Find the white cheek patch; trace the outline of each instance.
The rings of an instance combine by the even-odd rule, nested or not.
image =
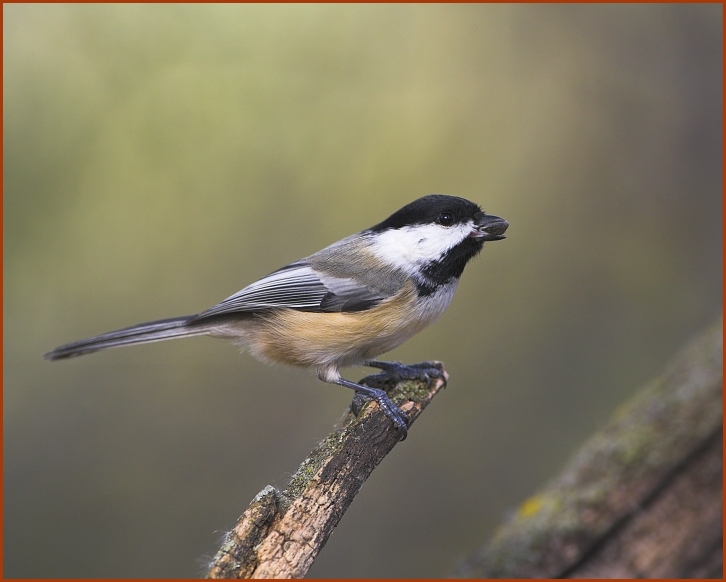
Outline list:
[[[467,238],[472,231],[473,226],[471,222],[447,227],[436,224],[431,224],[411,226],[385,231],[376,235],[373,239],[371,250],[378,258],[410,274],[417,272],[419,266],[433,260],[438,259],[449,250],[457,245]]]

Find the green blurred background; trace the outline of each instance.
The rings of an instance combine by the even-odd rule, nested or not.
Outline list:
[[[112,351],[51,365],[41,355],[61,343],[151,319],[199,312],[276,268],[375,223],[420,195],[439,191],[471,198],[512,223],[506,241],[489,245],[467,269],[454,302],[440,322],[387,356],[404,361],[444,360],[451,382],[366,484],[309,573],[315,577],[441,576],[547,479],[626,397],[660,370],[676,348],[719,316],[722,290],[722,6],[712,5],[5,5],[4,10],[4,378],[5,576],[16,577],[197,576],[248,502],[268,483],[281,487],[312,447],[330,430],[352,398],[348,390],[329,386],[298,370],[265,367],[228,345],[205,337]],[[346,376],[356,380],[369,371],[354,368]]]

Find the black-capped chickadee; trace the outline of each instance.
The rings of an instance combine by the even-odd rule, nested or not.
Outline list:
[[[232,339],[258,359],[313,369],[322,381],[342,385],[375,400],[405,438],[408,422],[406,414],[391,401],[384,390],[352,382],[341,377],[339,367],[362,365],[400,372],[406,368],[397,364],[374,361],[375,357],[396,347],[439,318],[449,304],[467,262],[480,252],[485,241],[502,240],[509,225],[503,218],[486,214],[475,204],[463,198],[444,195],[428,195],[408,204],[377,225],[341,240],[308,257],[292,263],[251,284],[217,305],[198,314],[144,323],[64,345],[46,354],[46,359],[55,360],[77,356],[108,348],[200,335]]]

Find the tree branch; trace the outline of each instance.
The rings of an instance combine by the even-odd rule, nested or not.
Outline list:
[[[583,445],[556,479],[520,506],[512,520],[502,526],[482,549],[459,564],[456,576],[482,578],[567,578],[722,577],[722,348],[722,326],[720,322],[694,341],[673,360],[664,374],[639,392],[616,412],[607,425]]]
[[[337,428],[317,446],[299,468],[283,492],[269,485],[258,494],[230,532],[211,564],[207,578],[287,578],[304,576],[364,482],[373,470],[398,442],[399,437],[391,422],[374,402],[368,402],[357,418],[349,410]],[[443,374],[445,379],[432,379],[427,383],[419,380],[400,382],[388,394],[408,414],[412,423],[446,383],[448,376],[440,362],[432,362]]]

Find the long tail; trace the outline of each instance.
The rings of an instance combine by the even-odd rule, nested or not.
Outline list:
[[[187,324],[197,316],[193,315],[149,322],[122,329],[63,345],[45,354],[44,357],[49,360],[56,360],[78,356],[104,349],[142,343],[146,343],[184,337],[207,334],[209,329],[205,326],[188,326]]]

